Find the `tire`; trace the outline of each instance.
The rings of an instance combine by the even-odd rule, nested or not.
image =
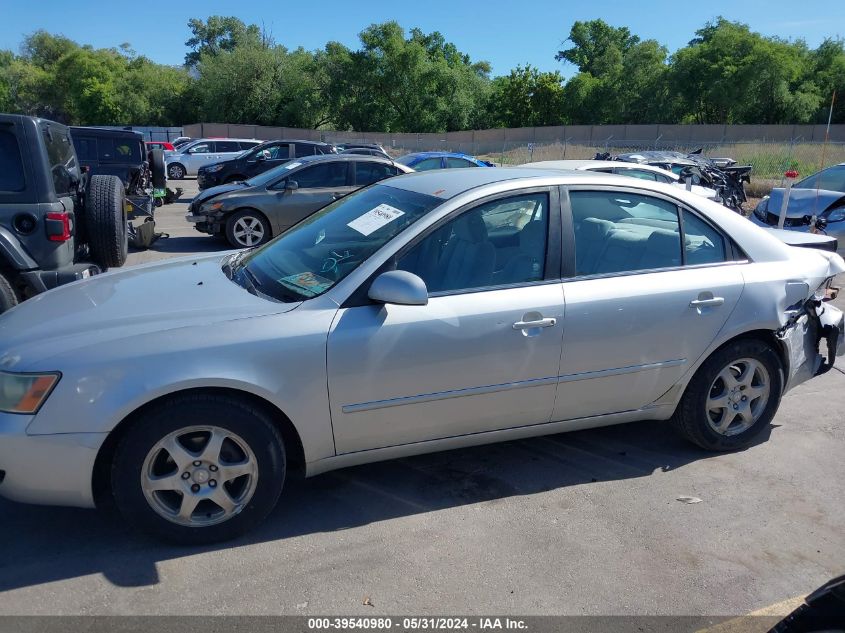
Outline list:
[[[18,299],[10,282],[4,274],[0,272],[0,314],[10,309],[18,304]]]
[[[690,441],[702,448],[713,451],[731,451],[748,447],[763,430],[768,427],[779,406],[783,385],[783,367],[777,352],[765,342],[753,339],[745,339],[729,343],[712,354],[698,370],[688,386],[672,419],[675,428]]]
[[[85,215],[85,230],[91,249],[93,260],[103,268],[120,267],[125,263],[128,252],[128,240],[127,221],[125,215],[125,193],[122,181],[117,176],[95,175],[90,178],[86,194]]]
[[[272,231],[269,222],[262,213],[250,210],[242,210],[232,214],[227,220],[225,232],[229,243],[236,248],[254,247],[266,243],[272,236]]]
[[[153,188],[161,189],[166,187],[167,171],[165,163],[163,150],[159,149],[153,149],[150,153],[150,165]]]
[[[184,166],[178,163],[173,163],[167,166],[167,177],[171,179],[178,180],[184,179],[187,172]]]
[[[111,464],[111,485],[116,506],[129,524],[164,540],[185,544],[207,544],[235,538],[259,524],[275,507],[284,484],[286,463],[283,439],[270,417],[262,410],[236,398],[213,394],[186,394],[168,399],[142,414],[129,428],[118,444]],[[211,458],[201,454],[212,438],[225,437]],[[161,445],[166,438],[177,438],[182,441],[177,445],[171,443],[175,457]],[[223,478],[228,468],[234,479],[219,482],[214,477]],[[224,499],[224,505],[219,505],[213,499]],[[196,450],[186,450],[186,444]]]

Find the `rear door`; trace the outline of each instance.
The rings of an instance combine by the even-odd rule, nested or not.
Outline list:
[[[238,155],[241,151],[239,142],[235,141],[222,140],[215,142],[214,158],[216,159],[212,162],[219,162],[233,158]]]
[[[715,339],[734,308],[744,287],[741,265],[729,239],[699,215],[668,197],[641,190],[611,187],[593,188],[569,188],[567,207],[573,228],[565,232],[569,240],[569,275],[564,284],[566,303],[565,333],[554,419],[561,420],[641,409],[664,395],[699,358]]]
[[[390,177],[397,175],[399,172],[398,168],[393,165],[375,161],[353,161],[353,166],[354,188],[361,188]]]

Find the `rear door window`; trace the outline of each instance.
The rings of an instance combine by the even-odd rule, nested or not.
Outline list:
[[[96,161],[98,156],[97,149],[97,143],[96,139],[90,138],[80,138],[76,135],[74,143],[77,152],[78,158],[83,161]]]
[[[11,130],[0,127],[0,191],[9,192],[14,192],[23,191],[25,187],[25,180],[21,154],[17,139]]]
[[[140,163],[141,159],[138,142],[130,139],[122,139],[100,138],[96,140],[99,160],[105,162],[130,163]]]
[[[441,158],[437,157],[438,158],[429,158],[422,161],[412,166],[417,171],[421,171],[437,169],[441,169]]]
[[[216,141],[215,145],[216,149],[215,148],[216,153],[236,153],[240,151],[240,146],[238,142],[234,141]]]
[[[446,157],[446,168],[463,168],[476,167],[477,165],[465,159],[461,158],[451,157]]]
[[[311,144],[303,143],[294,143],[295,151],[295,157],[301,157],[308,156],[317,154],[316,146]]]
[[[363,187],[392,176],[396,175],[398,171],[396,167],[390,165],[374,162],[355,161],[355,174],[356,186]]]

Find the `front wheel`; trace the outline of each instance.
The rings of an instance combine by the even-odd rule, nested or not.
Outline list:
[[[779,406],[783,384],[783,369],[778,353],[762,340],[738,340],[716,351],[699,369],[688,386],[672,420],[682,435],[699,446],[708,450],[721,451],[736,450],[750,446],[758,434],[769,425]]]
[[[263,244],[271,238],[271,228],[268,221],[261,213],[249,210],[233,213],[228,219],[226,225],[226,236],[232,246],[236,248],[254,247]]]
[[[286,461],[282,436],[265,411],[237,399],[211,394],[195,394],[173,398],[142,414],[129,429],[119,444],[112,463],[112,488],[117,507],[129,523],[165,540],[190,544],[210,543],[231,539],[247,531],[262,521],[277,503],[284,482]]]
[[[167,166],[167,177],[171,179],[178,180],[183,179],[186,174],[186,169],[182,165],[177,163],[174,163]]]
[[[8,310],[17,305],[18,300],[11,283],[1,272],[0,275],[0,314]]]

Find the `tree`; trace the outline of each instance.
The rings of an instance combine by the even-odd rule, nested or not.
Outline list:
[[[508,76],[496,78],[493,83],[490,105],[498,124],[507,127],[518,127],[552,125],[558,125],[564,122],[563,79],[559,72],[542,72],[529,65],[512,70]]]
[[[581,72],[585,72],[597,77],[613,69],[620,63],[623,56],[635,45],[640,41],[638,36],[632,35],[627,27],[612,27],[599,18],[588,22],[576,21],[572,26],[567,41],[572,41],[573,47],[558,52],[555,58],[559,61],[567,61],[575,65]]]
[[[198,63],[203,55],[214,56],[224,52],[231,52],[240,46],[251,45],[268,48],[272,45],[272,39],[256,25],[247,25],[238,18],[231,16],[226,17],[214,15],[209,17],[206,21],[195,18],[189,20],[188,25],[193,35],[185,43],[191,50],[185,55],[185,66],[192,66]]]

